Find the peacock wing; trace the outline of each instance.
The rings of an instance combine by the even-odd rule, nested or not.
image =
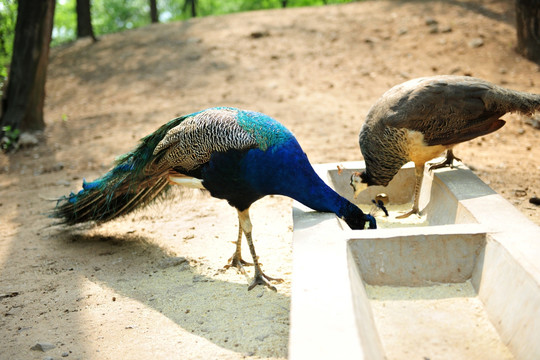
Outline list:
[[[169,130],[153,151],[157,161],[156,165],[161,168],[170,168],[181,169],[185,171],[192,171],[210,160],[211,155],[216,152],[225,152],[232,149],[238,150],[257,147],[254,137],[239,126],[237,119],[238,110],[230,108],[215,108],[196,113],[187,118],[175,127]]]

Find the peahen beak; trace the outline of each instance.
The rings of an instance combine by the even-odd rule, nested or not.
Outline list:
[[[368,185],[362,181],[360,174],[361,173],[355,172],[351,175],[350,185],[352,186],[352,187],[354,191],[354,198],[356,199],[359,194],[366,189]]]

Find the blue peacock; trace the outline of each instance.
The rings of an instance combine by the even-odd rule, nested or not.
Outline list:
[[[363,213],[360,209],[328,187],[315,172],[293,134],[281,124],[265,114],[228,107],[217,107],[208,109],[171,120],[153,133],[143,138],[135,149],[119,158],[114,168],[97,180],[83,183],[83,190],[61,198],[51,216],[60,219],[60,224],[71,225],[87,222],[104,222],[116,218],[152,201],[170,185],[179,185],[208,190],[213,197],[227,200],[238,212],[239,230],[235,251],[226,267],[235,267],[245,274],[244,266],[253,265],[255,273],[248,290],[258,285],[264,285],[275,290],[271,282],[279,282],[283,280],[267,276],[261,269],[252,240],[252,226],[249,213],[250,206],[260,198],[272,194],[288,196],[317,211],[334,213],[341,218],[353,229],[376,228],[376,221],[371,215]],[[245,262],[241,256],[242,233],[245,237],[254,263]]]

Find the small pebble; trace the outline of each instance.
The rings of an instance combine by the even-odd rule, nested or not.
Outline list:
[[[540,115],[536,115],[532,117],[525,120],[525,123],[531,126],[536,129],[540,129]]]
[[[36,145],[39,143],[38,139],[34,134],[28,133],[24,132],[26,133],[21,133],[21,134],[18,140],[18,145],[21,147],[31,147]]]
[[[61,162],[59,162],[55,164],[51,167],[51,171],[54,172],[60,171],[64,169],[64,164]]]
[[[32,350],[45,352],[46,351],[55,348],[55,345],[51,344],[53,343],[43,342],[39,342],[30,348]]]
[[[158,265],[159,268],[164,269],[185,264],[188,264],[188,260],[184,257],[167,257],[160,261]]]
[[[514,191],[514,195],[518,197],[525,197],[527,195],[527,191],[522,189],[515,189]]]
[[[433,25],[437,25],[438,23],[438,21],[433,18],[429,17],[425,19],[425,24],[429,26]]]
[[[201,55],[199,54],[190,54],[187,56],[187,60],[190,61],[196,61],[200,59],[201,57]]]
[[[264,30],[262,31],[255,31],[250,34],[250,37],[256,39],[264,37],[270,36],[270,33],[268,31]]]
[[[451,26],[447,25],[445,25],[441,27],[440,30],[441,33],[447,33],[452,32],[452,30]]]
[[[61,186],[66,186],[66,187],[71,185],[71,183],[67,180],[58,180],[56,183],[56,185]]]
[[[262,342],[263,341],[268,337],[271,335],[269,334],[263,334],[265,335],[260,335],[254,338],[257,340]]]
[[[378,40],[377,38],[373,37],[368,37],[364,39],[364,42],[369,44],[373,44],[377,42]]]
[[[536,205],[540,205],[540,198],[538,197],[531,197],[529,200],[530,203]]]
[[[484,42],[482,38],[473,38],[475,39],[471,39],[468,44],[470,48],[478,48],[484,45]]]

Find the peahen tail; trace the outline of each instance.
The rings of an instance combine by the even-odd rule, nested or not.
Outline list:
[[[511,90],[502,88],[502,91],[493,93],[494,96],[482,100],[487,102],[488,107],[490,106],[497,108],[503,112],[516,112],[530,116],[536,112],[540,111],[540,94],[535,94]],[[490,104],[491,101],[493,105]]]
[[[156,198],[163,190],[169,186],[168,177],[168,169],[158,168],[159,155],[153,156],[154,149],[167,132],[182,122],[187,117],[181,117],[172,120],[153,133],[141,139],[140,144],[134,150],[119,157],[116,161],[115,167],[101,177],[91,182],[83,181],[83,190],[58,199],[56,208],[52,212],[51,217],[60,219],[60,224],[71,225],[92,221],[105,222],[126,214],[139,207],[147,204]]]

